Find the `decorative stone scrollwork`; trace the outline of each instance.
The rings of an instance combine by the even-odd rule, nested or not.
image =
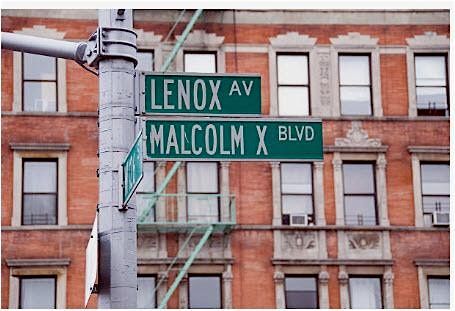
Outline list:
[[[316,237],[314,232],[309,233],[299,232],[285,232],[283,234],[284,240],[282,246],[284,251],[291,251],[295,249],[300,250],[308,249],[312,249],[316,247]]]
[[[272,46],[277,47],[298,47],[300,48],[305,47],[309,48],[314,46],[317,40],[316,38],[312,38],[307,35],[303,35],[298,33],[299,32],[289,32],[285,34],[281,34],[273,38],[270,38],[269,40]]]
[[[342,285],[347,285],[349,278],[349,277],[346,271],[342,270],[340,270],[338,276],[339,283]]]
[[[282,271],[275,271],[274,275],[274,279],[275,283],[280,283],[284,282],[285,275],[284,274]]]
[[[381,140],[373,138],[368,138],[368,135],[366,131],[362,129],[361,125],[361,121],[352,121],[352,127],[348,131],[346,138],[335,138],[335,146],[344,147],[381,147]]]
[[[383,276],[385,284],[387,285],[391,285],[392,284],[394,279],[394,275],[393,272],[389,271],[388,271],[386,272],[385,272]]]
[[[380,238],[379,234],[375,232],[370,232],[372,233],[348,233],[347,235],[349,247],[351,249],[361,250],[372,249],[378,249],[380,244]]]
[[[330,55],[327,51],[327,53],[319,53],[319,65],[320,87],[320,100],[322,106],[330,106],[331,95],[330,76]]]
[[[340,35],[336,38],[330,38],[331,43],[336,46],[358,46],[367,47],[376,46],[378,42],[378,40],[380,39],[371,37],[368,35],[361,35],[360,33],[356,32],[348,32],[348,34],[346,35]]]
[[[329,283],[328,282],[330,277],[330,276],[328,272],[324,270],[322,272],[321,270],[318,276],[319,283],[324,285]]]
[[[214,33],[206,33],[205,30],[194,30],[189,34],[184,43],[185,46],[202,46],[212,48],[217,48],[221,46],[224,41],[224,36],[218,36]],[[176,36],[177,40],[179,40],[181,36]]]

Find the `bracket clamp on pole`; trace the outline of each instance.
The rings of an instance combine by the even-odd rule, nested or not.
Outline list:
[[[112,58],[123,58],[133,62],[136,67],[138,60],[137,62],[136,54],[137,50],[136,43],[137,34],[133,31],[127,28],[111,27],[99,27],[89,38],[85,54],[88,65],[95,68],[98,68],[98,64],[101,59]]]

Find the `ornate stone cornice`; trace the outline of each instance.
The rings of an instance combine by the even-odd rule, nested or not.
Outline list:
[[[194,30],[194,31],[190,33],[183,44],[185,46],[199,47],[218,48],[221,46],[224,41],[224,36],[218,36],[214,33],[206,33],[205,30]],[[177,40],[179,40],[181,36],[176,36]]]
[[[136,31],[137,37],[137,43],[138,47],[156,45],[160,43],[162,39],[162,35],[157,35],[152,31],[145,31],[142,29],[133,29]]]
[[[361,121],[352,121],[352,125],[351,129],[349,129],[345,138],[335,138],[335,146],[342,147],[379,147],[382,145],[380,140],[373,138],[369,138],[367,132],[361,128]]]
[[[39,37],[57,39],[63,39],[66,33],[64,32],[60,32],[56,29],[52,28],[47,28],[46,26],[42,25],[35,25],[31,28],[22,28],[22,30],[18,30],[14,31],[14,33],[27,35],[31,35]]]
[[[43,259],[7,259],[5,260],[8,267],[32,267],[53,266],[67,266],[70,264],[71,260],[68,258],[64,258],[50,259],[47,258]]]

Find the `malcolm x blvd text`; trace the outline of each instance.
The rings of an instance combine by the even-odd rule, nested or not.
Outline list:
[[[154,119],[145,120],[146,146],[146,157],[150,159],[190,159],[195,160],[214,159],[237,160],[269,160],[273,159],[285,161],[298,160],[322,160],[322,125],[320,121],[311,121],[268,119],[255,120],[247,119],[197,119]]]

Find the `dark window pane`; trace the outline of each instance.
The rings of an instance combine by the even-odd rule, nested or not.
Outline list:
[[[285,277],[285,294],[286,308],[301,308],[305,309],[309,308],[311,309],[318,308],[317,293],[317,283],[316,278],[312,277]]]
[[[56,214],[57,214],[57,194],[23,194],[23,212],[22,210],[23,223],[25,225],[48,225],[57,224]]]
[[[221,298],[220,277],[216,276],[189,276],[189,308],[221,308]]]
[[[368,309],[378,309],[382,308],[381,279],[377,277],[367,278],[355,277],[357,278],[349,278],[350,300],[351,308],[355,309],[359,308]]]
[[[57,98],[56,89],[56,82],[23,82],[24,91],[24,111],[57,111],[56,101],[57,103],[56,96]]]
[[[24,53],[24,64],[23,62],[24,78],[26,80],[56,80],[56,59],[53,57],[43,56],[41,55]]]
[[[57,162],[33,161],[24,161],[24,192],[57,192]]]
[[[154,56],[153,52],[138,51],[137,54],[138,63],[136,67],[136,70],[141,71],[153,71],[154,69]]]
[[[216,58],[215,54],[209,53],[205,54],[199,53],[184,53],[184,72],[211,73],[216,73]]]
[[[297,85],[308,85],[308,57],[305,55],[277,55],[277,64],[278,84]]]
[[[38,278],[20,278],[20,308],[52,309],[56,308],[55,303],[55,293],[56,279],[51,277],[47,278],[42,277]]]
[[[286,86],[278,86],[278,93],[279,115],[284,116],[305,116],[309,115],[309,104],[308,87],[300,86],[302,87]]]
[[[357,55],[351,55],[349,56],[339,56],[340,83],[340,85],[370,85],[370,71],[369,56]]]
[[[375,192],[373,166],[372,164],[343,164],[343,178],[344,194],[371,194]]]
[[[371,100],[370,87],[356,86],[340,86],[340,96],[341,110],[341,114],[346,115],[371,115]]]
[[[449,195],[450,187],[450,183],[449,164],[422,164],[421,167],[422,189],[422,194],[427,195],[427,194],[438,195]]]
[[[312,194],[312,168],[311,164],[303,164],[285,163],[281,163],[281,175],[282,189],[282,193],[289,194]]]
[[[446,86],[446,65],[444,56],[415,56],[416,83],[416,86]]]
[[[155,302],[155,277],[149,276],[138,276],[138,281],[137,304],[137,308],[150,308],[152,309],[156,307]]]
[[[439,309],[450,309],[450,283],[449,278],[428,278],[429,302],[430,308]]]
[[[352,196],[346,195],[344,200],[345,208],[345,223],[348,225],[376,225],[375,200],[373,196]]]

